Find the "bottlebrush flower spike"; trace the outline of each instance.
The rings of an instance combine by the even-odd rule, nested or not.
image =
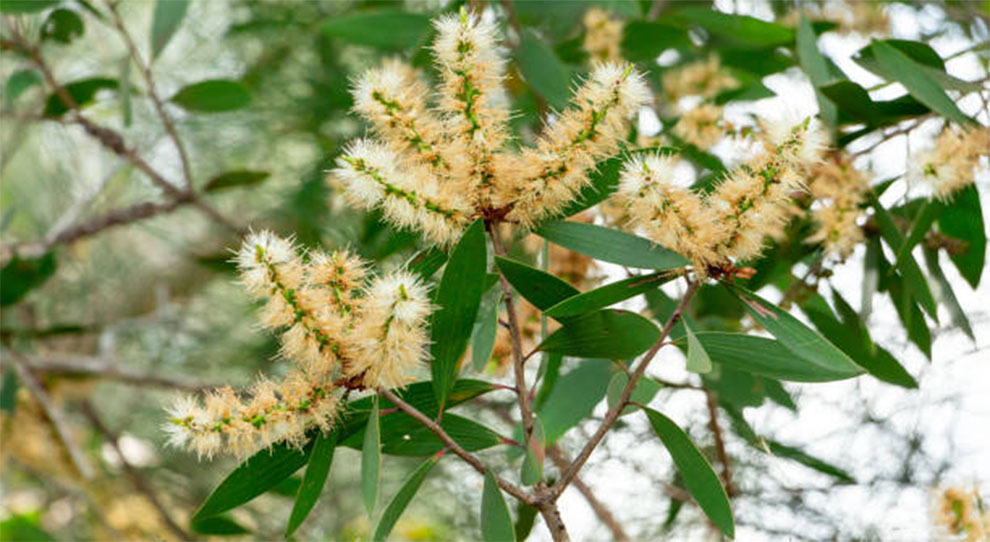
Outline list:
[[[974,169],[979,165],[980,157],[990,155],[990,128],[985,127],[965,129],[947,127],[936,139],[932,148],[917,153],[910,166],[910,178],[928,187],[936,198],[944,201],[950,199],[954,193],[974,183],[975,177]]]
[[[529,226],[562,210],[589,181],[587,173],[598,161],[619,151],[618,143],[634,114],[652,99],[649,90],[639,73],[634,72],[632,65],[607,63],[598,65],[577,92],[570,107],[548,129],[535,149],[527,149],[518,157],[509,155],[503,156],[499,163],[497,201],[514,205],[508,217]]]
[[[528,227],[559,212],[588,182],[588,172],[600,160],[614,154],[637,111],[652,98],[642,77],[629,64],[608,63],[597,66],[576,93],[571,106],[549,125],[536,147],[519,152],[506,149],[509,112],[504,85],[506,63],[494,22],[464,12],[439,18],[435,23],[437,34],[432,50],[439,79],[431,110],[427,105],[426,87],[412,68],[392,59],[361,77],[354,86],[355,110],[370,122],[381,141],[363,139],[350,143],[330,174],[330,180],[342,186],[349,203],[366,209],[381,208],[391,224],[421,232],[428,241],[441,246],[451,246],[471,219],[481,216],[519,223]]]
[[[402,386],[411,381],[411,371],[423,364],[428,357],[427,346],[429,342],[426,326],[430,308],[428,290],[415,275],[402,270],[374,280],[366,291],[360,321],[354,331],[357,353],[354,363],[348,365],[347,372],[350,376],[363,375],[363,384],[370,388],[390,388]]]

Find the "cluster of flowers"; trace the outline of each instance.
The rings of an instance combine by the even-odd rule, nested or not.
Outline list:
[[[974,182],[974,169],[979,165],[980,157],[990,156],[990,128],[984,127],[966,129],[950,126],[945,128],[935,140],[932,148],[923,150],[915,155],[913,163],[914,177],[929,186],[934,196],[942,200],[947,200],[955,193]]]
[[[808,168],[819,161],[826,137],[809,118],[794,126],[775,123],[766,125],[761,134],[762,151],[753,159],[729,171],[711,193],[703,196],[673,181],[678,157],[657,154],[635,158],[624,165],[620,179],[619,196],[623,198],[632,224],[653,241],[690,258],[702,273],[708,265],[724,265],[754,257],[762,251],[765,237],[777,234],[790,218],[792,194],[805,189],[804,180]]]
[[[508,106],[504,84],[506,64],[494,23],[464,13],[440,18],[435,24],[437,36],[432,48],[440,83],[431,106],[426,85],[414,68],[394,59],[360,77],[354,88],[355,110],[371,124],[377,138],[352,141],[330,174],[331,182],[341,185],[350,203],[366,209],[380,208],[385,218],[397,226],[422,232],[427,240],[441,246],[452,244],[473,216],[496,217],[528,226],[559,212],[588,182],[588,173],[598,160],[617,153],[619,141],[637,110],[652,99],[648,87],[631,65],[600,63],[577,90],[570,107],[556,115],[533,148],[508,149]]]
[[[621,60],[621,44],[623,37],[623,21],[614,17],[607,11],[596,7],[592,7],[586,11],[582,21],[585,28],[585,37],[582,45],[593,61],[602,61],[617,62]]]
[[[367,280],[366,264],[347,251],[311,253],[305,260],[291,242],[264,231],[247,237],[236,258],[246,290],[253,296],[267,300],[260,319],[263,326],[280,333],[281,355],[295,365],[279,383],[263,377],[252,387],[249,399],[243,400],[228,386],[207,394],[202,405],[194,396],[181,397],[169,410],[170,422],[167,426],[172,444],[189,448],[208,458],[224,450],[242,457],[276,442],[302,443],[307,430],[317,426],[326,431],[332,426],[339,410],[343,390],[353,388],[394,388],[410,382],[410,373],[426,359],[428,340],[426,322],[431,309],[426,285],[415,276],[402,270]]]
[[[814,200],[810,211],[816,230],[807,240],[813,243],[821,243],[826,252],[839,260],[845,260],[857,245],[864,240],[862,223],[865,219],[864,205],[867,200],[867,194],[870,189],[867,178],[861,171],[853,167],[845,154],[831,153],[828,159],[814,166],[809,173],[809,191]]]

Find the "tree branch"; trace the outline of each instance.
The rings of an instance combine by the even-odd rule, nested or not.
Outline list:
[[[160,387],[195,392],[202,392],[219,386],[204,384],[157,375],[126,370],[117,364],[97,358],[78,356],[70,359],[60,360],[54,359],[25,361],[27,368],[33,372],[60,375],[81,375],[110,380],[118,381],[139,386]]]
[[[629,403],[633,391],[636,385],[659,350],[666,344],[665,340],[680,319],[685,308],[701,283],[697,281],[692,281],[678,305],[665,324],[660,337],[646,354],[630,378],[616,406],[609,410],[605,418],[599,427],[582,449],[574,460],[563,473],[560,479],[551,487],[544,497],[552,501],[557,499],[587,461],[591,454],[607,432],[618,419],[620,414]]]
[[[401,410],[419,422],[440,438],[448,448],[482,475],[490,471],[479,459],[466,450],[459,444],[439,425],[413,406],[407,403],[390,391],[385,389],[379,389],[378,393],[390,401]],[[522,502],[533,505],[533,499],[520,488],[498,476],[492,472],[500,488]]]
[[[726,450],[722,431],[718,419],[718,413],[715,395],[711,390],[705,389],[706,404],[709,414],[709,428],[713,431],[715,445],[716,455],[722,467],[721,478],[726,491],[727,496],[731,498],[735,495],[735,489],[733,483],[729,457]]]
[[[611,532],[616,542],[626,542],[630,540],[621,525],[612,514],[606,505],[597,499],[590,487],[583,482],[579,476],[575,476],[572,483],[576,489],[580,492],[594,512],[602,522]],[[547,454],[559,469],[563,470],[569,465],[570,461],[558,445],[555,444],[547,448]]]

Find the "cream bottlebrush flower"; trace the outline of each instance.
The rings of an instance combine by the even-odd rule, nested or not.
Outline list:
[[[974,170],[979,164],[981,156],[985,157],[990,155],[990,128],[986,127],[963,129],[948,127],[935,140],[933,148],[919,152],[915,155],[910,168],[911,178],[929,187],[935,197],[941,200],[950,199],[953,194],[974,182],[975,174]]]
[[[722,119],[722,108],[713,104],[701,104],[684,112],[673,129],[673,135],[701,149],[707,150],[716,144],[725,134],[733,131],[731,125]]]
[[[439,245],[447,246],[456,241],[467,222],[472,210],[456,187],[441,187],[426,169],[403,161],[394,151],[382,143],[370,140],[357,140],[349,145],[344,155],[337,160],[338,167],[331,172],[344,187],[346,196],[352,204],[368,209],[381,208],[386,218],[398,226],[422,232],[427,239]]]
[[[442,145],[443,126],[440,121],[427,107],[428,90],[419,72],[407,64],[396,59],[386,60],[380,68],[367,71],[356,82],[352,90],[355,102],[354,110],[373,125],[377,135],[405,154],[410,160],[430,169],[432,174],[445,179],[449,176],[451,158],[443,156],[446,147]]]
[[[252,389],[250,400],[242,402],[231,388],[226,387],[207,394],[202,404],[194,398],[187,396],[181,397],[168,409],[169,421],[165,426],[171,445],[195,451],[199,457],[209,459],[221,453],[229,453],[242,458],[278,442],[288,442],[295,445],[301,445],[309,428],[318,427],[325,431],[332,427],[339,409],[339,399],[329,384],[321,385],[313,383],[310,377],[294,370],[279,384],[261,379]]]
[[[437,107],[442,116],[449,154],[461,158],[453,164],[453,178],[461,182],[469,195],[482,204],[487,203],[493,181],[493,157],[507,139],[507,122],[509,115],[503,83],[506,69],[506,62],[498,42],[498,30],[494,22],[462,11],[459,15],[450,15],[439,18],[434,24],[437,36],[432,48],[441,80]]]
[[[363,385],[370,388],[391,388],[403,386],[411,380],[410,372],[424,363],[428,356],[427,346],[430,339],[426,330],[430,307],[427,287],[414,275],[403,270],[375,279],[365,292],[361,317],[354,330],[357,353],[354,362],[346,368],[348,376],[362,376]]]
[[[273,330],[282,330],[282,352],[285,357],[300,362],[305,369],[315,375],[326,374],[338,365],[347,322],[344,316],[333,311],[329,303],[330,293],[323,287],[312,283],[309,276],[312,266],[304,266],[291,242],[281,239],[267,231],[249,235],[245,240],[236,258],[241,269],[244,285],[257,297],[268,297],[260,318],[263,326]]]
[[[990,510],[983,501],[976,487],[969,491],[960,488],[950,487],[938,493],[934,519],[937,526],[952,537],[965,537],[956,539],[971,542],[985,542],[990,534]]]
[[[655,154],[644,158],[636,157],[624,165],[620,175],[619,196],[625,200],[629,216],[633,226],[641,230],[651,240],[665,247],[678,252],[689,258],[701,269],[717,260],[718,255],[714,250],[717,240],[722,237],[722,228],[711,208],[696,194],[688,188],[675,185],[672,181],[677,158]]]
[[[509,218],[529,226],[562,210],[589,181],[588,174],[598,160],[617,153],[618,143],[633,116],[651,100],[651,94],[645,82],[630,64],[605,63],[597,66],[575,95],[572,106],[562,113],[541,138],[536,149],[527,149],[519,156],[503,155],[498,162],[499,202],[513,205]]]
[[[715,55],[710,55],[707,60],[695,62],[667,71],[662,77],[662,84],[664,91],[673,102],[686,96],[699,96],[704,99],[712,98],[723,91],[738,87],[739,83],[734,77],[722,68],[719,57]]]
[[[866,201],[866,195],[869,188],[868,182],[861,172],[854,168],[844,155],[836,155],[834,159],[825,161],[812,168],[809,174],[809,189],[813,199],[811,214],[816,226],[816,232],[808,238],[809,242],[822,244],[827,253],[840,260],[845,260],[864,238],[861,223],[866,214],[862,208]]]
[[[612,17],[610,13],[597,7],[591,7],[584,15],[583,22],[585,29],[584,48],[594,61],[600,61],[617,62],[621,60],[621,44],[623,36],[623,22]]]

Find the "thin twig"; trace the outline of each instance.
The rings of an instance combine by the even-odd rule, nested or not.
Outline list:
[[[218,387],[217,385],[203,384],[187,380],[183,380],[159,375],[128,370],[119,365],[102,359],[79,356],[65,359],[35,359],[27,362],[29,368],[32,372],[59,375],[72,375],[89,376],[141,386],[156,387],[181,390],[193,392],[200,392]]]
[[[192,540],[192,538],[172,517],[158,497],[156,493],[139,469],[129,463],[121,449],[118,436],[104,424],[89,401],[85,400],[81,405],[82,411],[90,421],[92,425],[114,449],[125,473],[135,488],[143,494],[158,512],[170,531],[182,540]]]
[[[439,425],[413,406],[407,403],[390,391],[380,388],[377,392],[390,401],[401,410],[418,421],[441,439],[449,449],[481,474],[484,474],[490,470],[476,457],[466,450],[459,444]],[[500,488],[522,502],[529,504],[533,503],[533,498],[515,485],[492,473]]]
[[[507,313],[510,335],[515,383],[524,433],[524,439],[527,443],[533,429],[533,415],[525,379],[525,360],[521,348],[522,341],[510,284],[499,269],[499,280],[502,291]],[[487,225],[495,253],[500,256],[505,256],[505,248],[502,243],[497,224],[488,223]]]
[[[591,454],[628,404],[636,385],[659,350],[664,346],[666,338],[680,319],[685,308],[701,284],[697,281],[691,281],[686,292],[664,326],[660,337],[646,354],[629,380],[617,404],[609,410],[605,418],[597,430],[588,441],[574,460],[562,474],[560,479],[547,491],[546,498],[555,501],[576,476],[578,472],[588,460]]]
[[[144,62],[130,34],[126,29],[118,11],[116,2],[108,1],[107,4],[113,19],[114,25],[120,33],[134,61],[140,69],[145,80],[148,94],[165,129],[177,150],[182,167],[187,191],[191,192],[193,188],[193,177],[190,162],[183,144],[176,131],[174,124],[165,109],[156,87],[151,70],[151,62]]]
[[[55,431],[56,435],[68,453],[70,459],[84,480],[91,480],[93,476],[93,470],[76,444],[72,439],[66,422],[60,410],[56,408],[47,392],[30,368],[30,364],[26,357],[14,350],[9,348],[5,350],[11,355],[18,377],[38,402]]]
[[[716,399],[714,393],[710,390],[706,390],[706,404],[709,414],[709,427],[713,433],[715,445],[716,455],[722,467],[721,478],[728,497],[732,498],[735,494],[729,457],[726,450],[722,431],[718,419],[718,411]]]

